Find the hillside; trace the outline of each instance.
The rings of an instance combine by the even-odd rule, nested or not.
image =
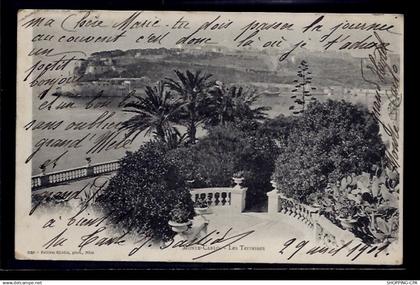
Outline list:
[[[130,78],[147,77],[153,81],[157,81],[172,75],[172,70],[176,69],[183,70],[201,70],[213,74],[215,79],[222,80],[228,83],[259,82],[289,84],[294,80],[298,65],[303,58],[308,62],[313,75],[313,84],[319,86],[328,86],[339,85],[354,88],[372,88],[361,78],[360,65],[360,59],[344,53],[330,52],[305,52],[297,53],[281,63],[278,62],[278,55],[268,52],[240,51],[185,49],[141,49],[124,51],[118,50],[93,53],[75,72],[79,74],[85,74],[88,65],[103,65],[103,61],[108,61],[109,68],[103,68],[85,77],[87,81],[99,79],[117,77]],[[398,61],[398,57],[394,57],[393,61]]]

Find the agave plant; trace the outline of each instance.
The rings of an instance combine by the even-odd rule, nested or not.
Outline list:
[[[297,115],[302,113],[305,111],[307,104],[311,101],[315,101],[316,99],[315,97],[311,97],[311,91],[316,90],[316,88],[310,86],[312,82],[312,74],[310,70],[309,72],[309,67],[308,63],[304,60],[302,60],[298,67],[298,70],[296,76],[298,77],[292,82],[297,85],[295,85],[294,89],[291,91],[292,93],[291,99],[293,99],[294,104],[289,107],[293,114]]]

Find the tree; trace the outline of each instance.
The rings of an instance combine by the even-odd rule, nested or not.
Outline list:
[[[309,71],[309,67],[306,61],[302,59],[302,61],[298,67],[297,77],[299,77],[293,81],[296,83],[295,87],[292,91],[293,95],[291,97],[294,101],[295,104],[289,107],[289,110],[293,110],[293,114],[297,115],[303,113],[308,103],[309,97],[312,102],[316,100],[311,94],[311,90],[315,90],[316,88],[310,86],[312,79],[311,71]]]
[[[373,165],[380,165],[381,160],[384,156],[385,147],[379,135],[379,127],[366,108],[343,101],[335,101],[329,100],[325,103],[314,102],[308,105],[307,110],[294,120],[293,126],[286,140],[281,141],[280,153],[277,159],[274,177],[280,190],[287,195],[304,202],[310,193],[321,192],[327,187],[328,183],[334,183],[349,175],[370,172]]]
[[[243,186],[248,187],[247,196],[247,208],[259,207],[267,200],[266,193],[271,190],[270,178],[274,170],[275,160],[279,150],[273,140],[265,136],[259,136],[257,130],[251,130],[245,131],[233,123],[225,123],[227,124],[209,128],[208,136],[201,139],[196,145],[185,148],[179,148],[170,152],[171,159],[180,162],[181,172],[189,180],[194,180],[191,187],[227,187],[232,185],[232,177],[235,172],[240,171],[244,172],[244,181]]]
[[[151,87],[146,85],[145,92],[145,97],[134,96],[137,98],[137,102],[129,102],[124,107],[124,111],[137,114],[122,124],[122,129],[128,130],[130,135],[134,133],[139,133],[145,131],[145,135],[154,134],[161,142],[167,142],[169,138],[171,138],[176,130],[173,125],[180,122],[180,114],[181,110],[185,105],[182,100],[173,96],[165,87],[163,83],[159,82],[157,86]]]
[[[246,120],[263,120],[267,118],[266,110],[267,111],[271,109],[268,107],[254,107],[260,96],[254,91],[250,90],[245,90],[241,87],[233,86],[227,89],[222,83],[218,82],[216,86],[210,90],[211,98],[211,102],[208,108],[206,123],[207,126],[225,125],[228,122],[240,122]]]
[[[193,204],[189,190],[185,183],[185,178],[179,170],[180,166],[177,161],[167,158],[168,147],[160,142],[148,142],[141,146],[139,150],[134,153],[129,153],[120,161],[120,168],[115,176],[111,178],[108,186],[98,199],[98,202],[113,223],[127,231],[141,233],[153,237],[158,240],[168,240],[174,236],[174,232],[170,229],[168,222],[171,218],[170,214],[173,209],[180,204],[189,214],[189,219],[194,216]]]
[[[214,84],[214,82],[209,80],[212,75],[203,73],[201,71],[197,71],[194,73],[188,70],[184,74],[178,70],[174,70],[177,78],[176,80],[171,78],[166,78],[165,84],[179,95],[183,102],[182,122],[187,128],[189,142],[193,144],[196,142],[196,131],[199,124],[203,123],[206,117],[205,112],[206,107],[209,102],[209,96],[208,91]]]
[[[258,131],[261,135],[270,137],[275,140],[279,143],[287,139],[292,130],[294,126],[294,121],[298,118],[295,116],[285,116],[281,114],[276,117],[266,121],[259,127]]]

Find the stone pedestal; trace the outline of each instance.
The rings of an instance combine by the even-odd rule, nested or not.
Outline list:
[[[279,209],[279,194],[277,190],[275,189],[266,194],[268,198],[268,214],[271,215],[277,214]]]
[[[49,176],[44,173],[46,172],[43,172],[43,176],[40,177],[40,186],[45,186],[49,184]]]
[[[241,185],[236,185],[233,189],[231,193],[231,204],[230,208],[233,213],[241,213],[245,209],[245,205],[246,195],[247,188],[240,186]]]

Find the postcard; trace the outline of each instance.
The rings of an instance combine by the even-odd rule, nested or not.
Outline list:
[[[15,258],[25,260],[47,260],[197,262],[207,263],[332,264],[398,265],[402,263],[403,211],[403,47],[404,35],[403,16],[395,14],[340,14],[316,13],[59,10],[20,10],[18,16],[16,155],[16,185]]]

